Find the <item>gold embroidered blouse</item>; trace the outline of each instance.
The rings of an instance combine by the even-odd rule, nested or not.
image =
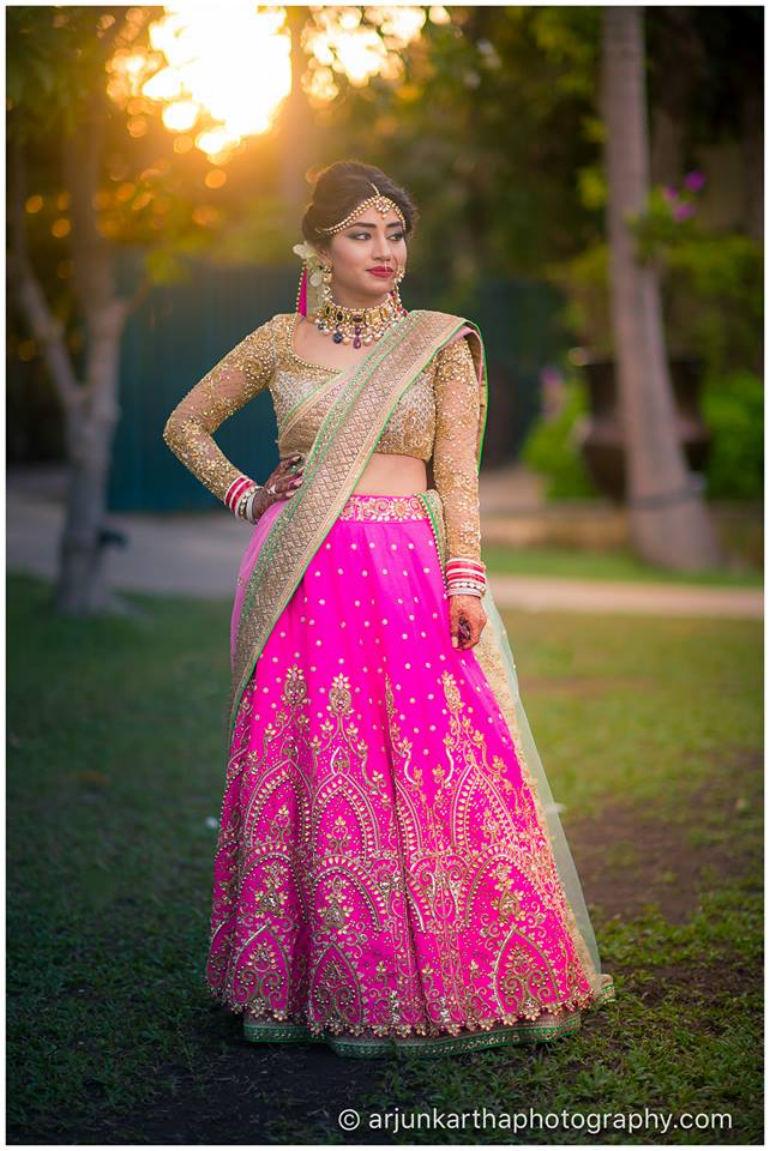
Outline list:
[[[231,350],[181,399],[166,421],[162,437],[169,448],[216,497],[223,500],[230,485],[242,474],[223,453],[212,437],[219,426],[260,391],[270,390],[279,430],[277,441],[281,458],[310,449],[321,424],[335,398],[334,380],[339,371],[304,360],[294,352],[292,337],[297,313],[280,313],[256,329]],[[447,540],[447,558],[463,557],[481,560],[478,477],[476,469],[476,442],[480,405],[479,387],[473,358],[466,339],[458,339],[442,349],[408,387],[391,414],[376,447],[376,452],[407,455],[433,462],[434,483],[443,501]]]

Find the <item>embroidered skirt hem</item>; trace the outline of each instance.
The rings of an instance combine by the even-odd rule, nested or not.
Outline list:
[[[423,1033],[374,1033],[371,1029],[361,1034],[314,1028],[303,1020],[294,1021],[277,1018],[253,1018],[246,1005],[234,1006],[229,1000],[226,1005],[232,1010],[243,1012],[243,1037],[250,1042],[291,1044],[296,1043],[325,1044],[338,1055],[356,1058],[368,1058],[403,1053],[417,1053],[428,1056],[438,1056],[527,1043],[547,1042],[581,1030],[582,1016],[617,998],[611,975],[603,975],[601,989],[591,1001],[574,1010],[565,1007],[552,1011],[546,1010],[536,1019],[521,1018],[514,1021],[488,1020],[488,1026],[462,1027],[454,1031]],[[222,1003],[220,996],[209,986],[210,993]]]

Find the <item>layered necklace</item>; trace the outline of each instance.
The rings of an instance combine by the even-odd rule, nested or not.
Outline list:
[[[373,343],[378,340],[407,314],[399,295],[398,284],[403,277],[403,269],[399,269],[394,287],[389,291],[389,299],[382,304],[360,308],[345,306],[334,301],[331,290],[331,271],[326,269],[323,273],[323,289],[320,307],[311,317],[320,333],[331,334],[335,343],[351,344],[356,348]]]

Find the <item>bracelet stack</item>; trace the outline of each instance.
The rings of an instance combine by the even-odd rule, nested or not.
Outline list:
[[[239,475],[231,484],[227,490],[224,499],[226,505],[236,518],[242,518],[252,523],[256,522],[253,516],[253,505],[256,494],[263,486],[250,479],[247,475]]]
[[[445,570],[447,589],[448,595],[459,594],[468,594],[482,597],[486,588],[486,566],[482,561],[463,557],[452,557],[446,561]]]

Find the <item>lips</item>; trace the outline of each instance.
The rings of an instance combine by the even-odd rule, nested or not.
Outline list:
[[[391,278],[392,274],[392,270],[387,268],[368,268],[369,273],[382,279]]]

